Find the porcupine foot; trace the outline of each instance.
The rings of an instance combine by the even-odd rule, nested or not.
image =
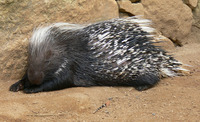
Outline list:
[[[27,79],[27,74],[25,74],[22,78],[22,79],[10,86],[9,90],[15,92],[19,91],[24,89],[25,83]]]
[[[9,90],[15,92],[22,90],[24,87],[24,86],[21,81],[21,80],[17,82],[12,85],[11,85]]]

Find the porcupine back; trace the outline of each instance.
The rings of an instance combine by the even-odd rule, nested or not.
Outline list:
[[[111,85],[142,85],[146,82],[153,82],[149,84],[153,84],[158,81],[161,77],[166,76],[177,76],[179,70],[185,70],[179,67],[182,64],[176,60],[171,56],[167,54],[168,53],[160,48],[161,47],[154,46],[152,41],[154,38],[154,28],[149,27],[151,23],[150,20],[135,18],[137,17],[131,17],[129,18],[115,19],[108,21],[95,24],[89,26],[83,29],[89,34],[89,40],[88,45],[90,46],[90,50],[92,50],[92,57],[96,59],[91,65],[99,79],[98,78],[98,83],[102,84]]]

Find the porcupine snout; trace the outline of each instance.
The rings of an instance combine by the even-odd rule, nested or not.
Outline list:
[[[39,85],[42,84],[44,77],[44,73],[42,71],[38,71],[32,70],[31,68],[29,69],[28,70],[28,78],[31,84],[35,85]]]

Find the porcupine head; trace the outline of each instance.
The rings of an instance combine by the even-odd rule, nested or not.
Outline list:
[[[28,67],[27,72],[29,83],[35,85],[39,85],[41,84],[55,75],[55,71],[59,72],[58,71],[58,67],[60,66],[60,62],[63,62],[64,58],[63,59],[64,54],[62,53],[67,51],[62,51],[67,47],[62,46],[57,39],[61,37],[57,36],[58,35],[63,35],[58,33],[62,33],[63,32],[58,29],[62,28],[62,26],[58,28],[57,26],[63,25],[64,26],[68,26],[68,30],[70,31],[70,27],[72,30],[76,28],[74,25],[65,25],[68,23],[64,24],[58,23],[51,26],[44,27],[38,28],[35,30],[30,40],[29,46],[28,63]]]
[[[48,71],[46,70],[50,70],[49,67],[49,63],[52,62],[52,58],[54,54],[55,56],[54,50],[53,43],[50,43],[51,39],[51,37],[46,38],[46,37],[49,32],[47,26],[46,28],[42,28],[35,30],[35,31],[31,39],[30,40],[29,46],[28,63],[28,67],[27,71],[28,79],[29,80],[31,84],[38,85],[39,85],[42,83],[45,76],[45,73]]]

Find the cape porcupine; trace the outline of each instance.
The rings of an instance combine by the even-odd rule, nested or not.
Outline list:
[[[152,32],[155,30],[149,26],[150,20],[138,18],[139,17],[130,17],[128,18],[124,18],[114,19],[89,25],[85,26],[81,25],[65,23],[56,23],[46,27],[41,27],[35,30],[30,40],[28,59],[28,67],[26,72],[22,79],[11,86],[10,90],[15,92],[16,91],[22,90],[26,93],[32,93],[62,89],[67,87],[84,86],[82,87],[103,85],[110,86],[132,86],[139,90],[144,90],[153,86],[159,81],[162,76],[177,76],[179,70],[185,70],[180,67],[181,63],[176,60],[159,47],[155,46],[152,41],[154,38]]]

